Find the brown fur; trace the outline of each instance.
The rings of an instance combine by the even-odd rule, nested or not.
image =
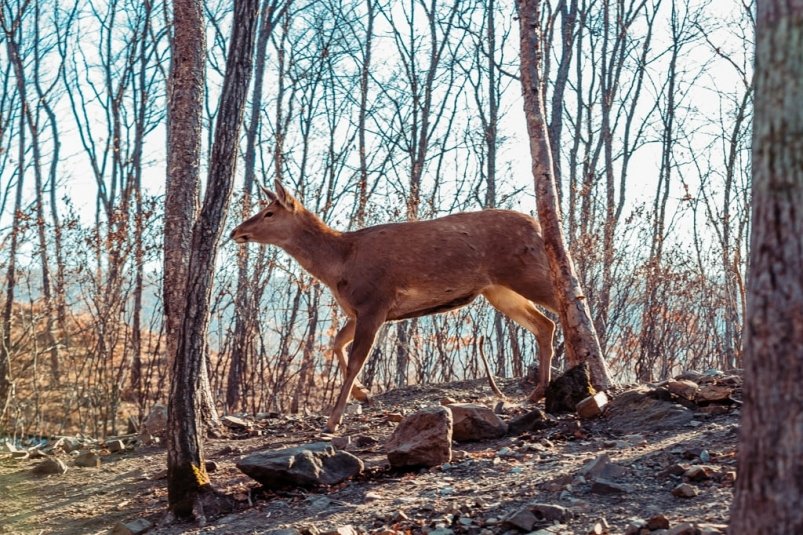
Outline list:
[[[432,314],[462,307],[482,295],[498,310],[532,332],[538,340],[540,360],[539,383],[530,398],[535,401],[541,398],[550,377],[554,324],[536,308],[535,303],[555,311],[557,304],[552,287],[539,224],[534,218],[514,211],[494,210],[455,214],[433,220],[379,225],[352,232],[339,232],[329,227],[292,197],[277,181],[275,193],[266,191],[271,203],[235,229],[230,237],[239,243],[255,242],[280,246],[292,256],[312,275],[328,286],[349,319],[335,338],[334,350],[345,376],[344,384],[327,425],[332,433],[341,422],[346,402],[373,344],[376,332],[383,322]],[[353,339],[347,362],[342,350]],[[354,394],[364,394],[358,384]]]

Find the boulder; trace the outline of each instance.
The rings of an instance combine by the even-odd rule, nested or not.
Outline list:
[[[587,397],[577,404],[576,410],[580,418],[587,419],[595,418],[601,415],[608,402],[608,398],[605,392],[599,392],[591,396]]]
[[[569,413],[575,411],[577,404],[596,393],[591,384],[588,364],[584,362],[568,370],[561,376],[549,383],[545,395],[545,407],[547,412],[551,414]]]
[[[647,433],[675,429],[688,424],[693,418],[693,412],[684,406],[652,397],[652,390],[648,387],[644,386],[626,392],[615,398],[608,405],[608,420],[611,431],[617,433],[627,433],[634,432]]]
[[[485,405],[470,403],[454,403],[447,406],[452,413],[453,425],[452,439],[459,441],[475,441],[504,436],[508,429],[507,425],[495,412]]]
[[[90,451],[86,451],[81,453],[75,458],[74,463],[76,466],[83,467],[92,467],[96,468],[101,466],[101,458],[97,453]]]
[[[393,468],[422,466],[431,467],[450,462],[453,425],[452,413],[448,408],[440,406],[424,409],[412,414],[404,419],[393,432],[385,447],[388,458]]]
[[[68,469],[64,462],[55,458],[48,458],[35,466],[33,469],[33,473],[37,475],[45,475],[64,474]]]
[[[292,487],[313,487],[321,485],[334,485],[361,473],[365,467],[360,459],[349,453],[335,450],[330,444],[323,442],[305,446],[260,452],[246,456],[237,463],[237,468],[266,487],[274,489]]]
[[[698,386],[695,382],[688,380],[676,380],[672,381],[669,381],[666,386],[671,393],[686,400],[693,401],[698,390]]]

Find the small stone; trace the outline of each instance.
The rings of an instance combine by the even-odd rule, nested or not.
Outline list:
[[[77,466],[82,467],[91,467],[95,468],[100,467],[101,463],[101,457],[95,453],[90,451],[80,453],[75,459],[73,463]]]
[[[597,494],[609,495],[614,494],[622,494],[631,493],[632,491],[631,487],[613,482],[602,478],[597,478],[591,486],[591,492]]]
[[[362,405],[359,403],[350,403],[345,406],[344,414],[354,416],[362,414]]]
[[[620,477],[626,473],[627,469],[621,466],[612,463],[610,457],[606,454],[602,454],[597,457],[583,466],[580,471],[579,474],[589,479],[603,478],[604,479],[612,479]]]
[[[153,527],[152,523],[146,519],[141,518],[127,522],[120,522],[114,526],[110,533],[113,535],[140,535]]]
[[[252,427],[251,423],[244,419],[236,416],[227,415],[221,418],[221,422],[227,427],[234,429],[248,429]]]
[[[696,526],[699,535],[721,535],[727,533],[727,525],[722,524],[702,523],[697,523]]]
[[[576,411],[581,418],[586,419],[596,418],[602,414],[604,408],[608,402],[608,398],[605,392],[599,392],[584,399],[577,404]]]
[[[686,483],[683,483],[678,485],[672,490],[672,494],[677,497],[682,498],[690,498],[694,497],[698,495],[698,490],[694,487]]]
[[[36,465],[32,470],[35,475],[45,475],[64,474],[68,469],[65,463],[58,459],[54,458],[49,458]]]
[[[647,528],[652,531],[660,529],[668,529],[670,525],[669,521],[664,515],[660,514],[652,517],[647,521]]]
[[[693,465],[686,470],[683,474],[683,477],[690,481],[694,481],[696,482],[705,480],[710,478],[713,473],[713,469],[709,467],[700,465]]]
[[[526,508],[524,508],[515,512],[504,520],[505,524],[527,532],[532,531],[537,522],[535,515]]]
[[[397,423],[401,422],[404,418],[404,416],[400,413],[390,413],[386,416],[388,421],[393,423]]]
[[[694,526],[690,523],[681,523],[674,527],[669,530],[666,535],[696,535],[697,531]]]
[[[209,460],[205,461],[205,468],[208,473],[212,473],[216,472],[219,468],[219,467],[218,463],[212,460]]]
[[[444,407],[431,407],[417,412],[407,417],[398,425],[385,445],[385,449],[391,465],[396,468],[420,466],[430,467],[440,465],[451,460],[451,447],[453,426],[452,411]]]
[[[452,412],[453,424],[453,439],[459,441],[473,441],[501,437],[508,431],[508,425],[487,406],[474,403],[452,403],[447,408]]]
[[[440,402],[441,405],[446,406],[457,402],[456,400],[448,396],[441,399]]]
[[[698,386],[695,382],[688,380],[677,380],[673,381],[669,381],[666,386],[671,393],[686,400],[693,401],[698,390]]]
[[[554,420],[542,410],[536,408],[529,412],[512,419],[508,424],[508,430],[511,435],[518,435],[523,433],[542,430],[556,425]]]
[[[106,447],[109,452],[113,453],[124,452],[126,448],[124,443],[120,440],[113,440],[106,443]]]
[[[341,450],[346,450],[352,444],[352,440],[351,436],[336,436],[331,439],[331,443],[334,448]]]
[[[603,517],[601,517],[593,524],[589,531],[589,535],[605,535],[609,534],[610,527],[608,521]]]
[[[695,399],[698,403],[703,402],[720,402],[728,400],[732,392],[731,388],[724,386],[710,384],[702,386],[696,394]]]

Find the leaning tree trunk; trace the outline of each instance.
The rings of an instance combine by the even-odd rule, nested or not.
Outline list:
[[[753,210],[744,353],[745,369],[745,387],[739,453],[738,476],[729,534],[748,534],[803,533],[803,374],[803,203],[803,108],[799,105],[803,99],[803,57],[800,53],[800,44],[803,40],[803,1],[767,0],[759,3],[757,12],[753,149]]]
[[[563,237],[555,182],[553,161],[545,119],[543,90],[545,82],[540,71],[541,55],[540,0],[518,0],[520,28],[520,51],[521,77],[525,113],[530,144],[538,214],[543,230],[545,246],[553,282],[558,298],[560,320],[564,330],[568,360],[572,365],[587,361],[590,367],[594,386],[602,391],[610,387],[610,380],[587,304]]]
[[[215,257],[231,195],[239,137],[248,86],[251,79],[259,0],[238,0],[235,4],[231,38],[227,56],[226,71],[216,121],[206,192],[201,212],[193,227],[190,260],[187,272],[182,322],[179,329],[168,413],[168,500],[171,511],[178,516],[186,517],[192,515],[202,521],[204,516],[202,497],[212,494],[203,456],[203,444],[199,435],[201,395],[199,376],[205,364],[206,340]],[[203,59],[203,41],[196,32],[204,26],[199,4],[195,1],[181,2],[174,0],[174,10],[183,10],[176,14],[175,39],[176,63],[185,58],[181,56],[188,51],[193,59],[189,65],[191,72],[198,54]],[[190,87],[204,78],[201,69],[201,76],[189,76]],[[200,109],[201,101],[192,97],[186,104]],[[200,127],[192,131],[200,145]],[[173,87],[173,98],[181,88]],[[178,65],[174,65],[174,74],[178,74]],[[171,128],[178,127],[171,119]],[[171,141],[175,140],[175,129]]]

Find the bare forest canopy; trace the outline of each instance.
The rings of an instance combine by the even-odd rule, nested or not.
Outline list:
[[[98,435],[118,433],[166,396],[167,366],[161,298],[161,267],[167,87],[170,68],[170,1],[3,0],[0,23],[0,357],[7,362],[12,393],[0,427],[10,434],[80,432]],[[611,370],[616,380],[659,379],[681,369],[739,368],[749,221],[753,5],[717,0],[548,1],[543,9],[547,115],[566,233]],[[259,187],[278,178],[326,222],[341,229],[492,207],[534,212],[533,185],[518,73],[518,34],[515,3],[496,0],[264,0],[265,18],[257,36],[256,65],[242,135],[235,203],[225,224],[229,230],[257,208]],[[344,318],[328,292],[276,248],[242,248],[227,242],[219,253],[213,294],[209,370],[214,397],[225,412],[303,411],[331,404],[340,380],[330,354],[331,339]],[[383,328],[361,379],[377,391],[405,384],[472,378],[482,373],[478,344],[482,343],[497,376],[523,376],[537,357],[534,337],[480,302],[455,312]],[[230,0],[205,1],[208,53],[204,151],[209,148],[223,75],[232,9]]]

